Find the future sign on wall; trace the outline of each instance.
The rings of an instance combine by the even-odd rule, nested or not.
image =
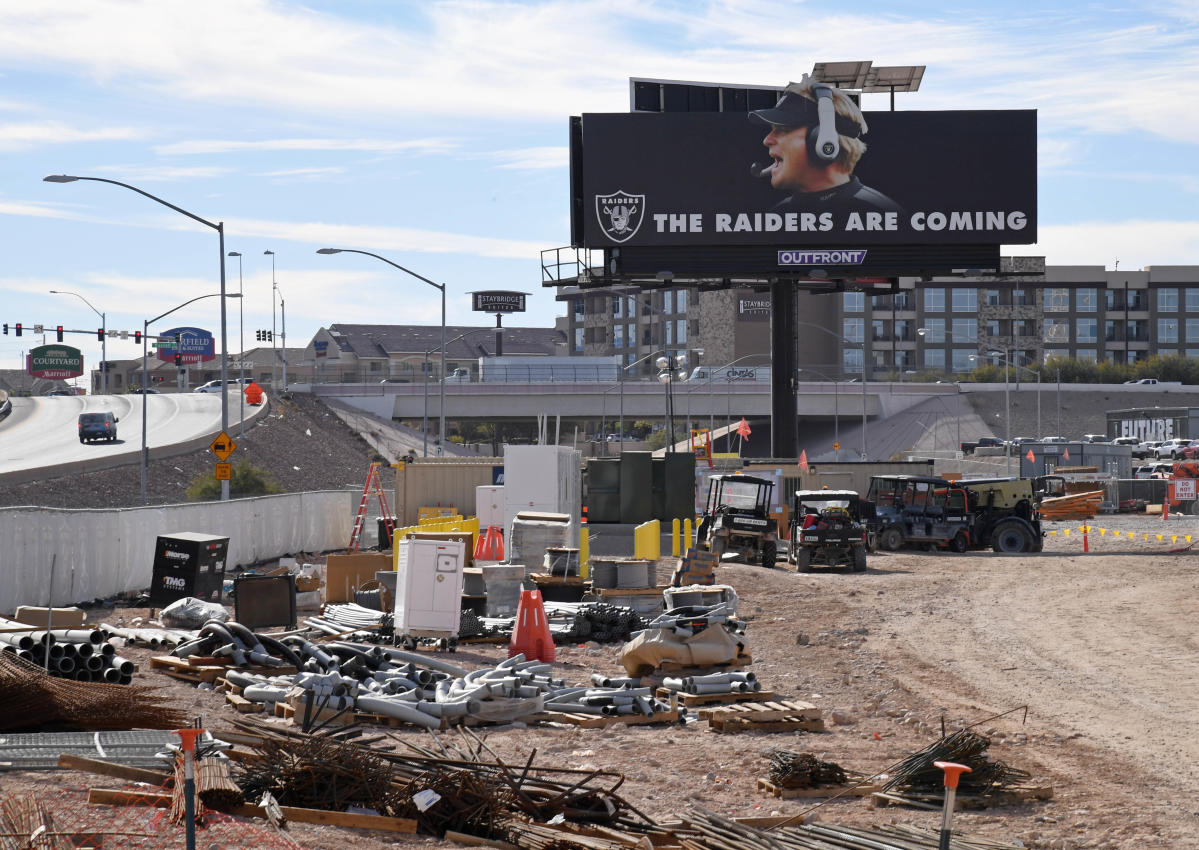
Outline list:
[[[1036,110],[994,111],[866,112],[865,150],[853,171],[854,189],[795,193],[783,179],[785,163],[777,143],[765,144],[771,127],[745,113],[671,113],[587,114],[582,117],[581,143],[572,148],[572,167],[581,179],[582,194],[571,207],[581,218],[587,248],[650,246],[778,246],[778,265],[855,264],[871,245],[1028,244],[1036,242]],[[838,251],[838,256],[813,256],[813,252]]]

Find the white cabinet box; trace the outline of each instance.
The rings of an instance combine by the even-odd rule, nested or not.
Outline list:
[[[527,511],[564,514],[570,516],[570,526],[566,546],[577,547],[579,522],[581,513],[582,469],[581,452],[566,447],[549,445],[519,446],[505,445],[504,450],[504,531],[507,540],[516,514]]]
[[[397,559],[397,575],[394,618],[395,636],[399,638],[431,637],[456,639],[460,623],[462,590],[465,562],[465,544],[460,541],[414,540],[406,541],[405,547],[407,556],[402,563]]]
[[[479,520],[480,533],[490,526],[496,526],[506,533],[506,527],[504,521],[504,485],[478,485],[476,489],[476,515]]]

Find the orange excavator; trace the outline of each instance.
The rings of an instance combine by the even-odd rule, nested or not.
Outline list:
[[[1181,460],[1174,462],[1167,495],[1171,511],[1188,514],[1194,516],[1199,514],[1199,460]]]

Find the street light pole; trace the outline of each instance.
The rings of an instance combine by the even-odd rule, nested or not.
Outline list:
[[[106,328],[106,313],[100,311],[96,308],[83,296],[78,293],[71,291],[62,291],[50,290],[50,294],[66,294],[75,296],[81,300],[101,318],[103,335],[102,341],[102,355],[101,384],[102,394],[108,395],[108,372],[106,352],[107,326]]]
[[[275,253],[271,250],[264,250],[263,254],[271,256],[272,270],[272,331],[271,335],[272,345],[272,373],[271,378],[272,392],[277,391],[277,386],[276,373],[278,357],[276,346],[276,335],[277,337],[275,303],[277,292],[277,285],[275,281],[275,274],[276,270],[275,261]]]
[[[220,282],[221,358],[221,375],[222,387],[227,386],[227,352],[225,255],[223,222],[211,222],[132,185],[104,178],[64,175],[49,175],[43,178],[45,182],[64,183],[82,180],[107,183],[129,189],[188,217],[217,231],[219,239]],[[226,392],[222,392],[222,405],[221,410],[222,432],[227,433],[228,427],[228,401]],[[221,480],[221,500],[226,501],[229,497],[229,481]],[[145,401],[145,396],[143,392],[143,406]]]
[[[240,414],[239,429],[239,436],[244,438],[245,400],[245,373],[244,350],[244,282],[242,270],[242,253],[234,251],[230,251],[227,256],[238,258],[239,270],[239,376],[240,380],[239,391]]]
[[[441,298],[441,345],[440,366],[441,370],[439,424],[439,451],[443,449],[446,440],[445,417],[445,387],[446,367],[446,288],[445,284],[439,284],[379,255],[369,252],[355,249],[323,248],[317,250],[317,254],[335,254],[344,252],[361,254],[375,258],[404,272],[439,290]]]

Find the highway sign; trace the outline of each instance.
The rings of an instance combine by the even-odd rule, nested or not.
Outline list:
[[[216,438],[210,446],[211,451],[222,462],[226,461],[236,448],[236,444],[228,434],[222,431],[220,435]]]
[[[231,480],[232,464],[223,462],[215,464],[215,476],[216,480],[227,481]]]

